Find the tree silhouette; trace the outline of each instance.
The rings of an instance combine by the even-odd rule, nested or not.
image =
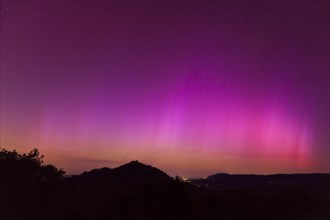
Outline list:
[[[10,151],[5,149],[1,149],[0,154],[0,177],[7,179],[23,180],[40,181],[51,181],[56,180],[61,178],[65,172],[63,170],[59,169],[52,165],[44,165],[43,160],[44,156],[40,154],[38,149],[34,148],[34,149],[27,153],[20,154],[16,150]]]

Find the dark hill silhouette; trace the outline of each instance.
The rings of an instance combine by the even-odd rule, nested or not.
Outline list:
[[[72,193],[72,196],[65,195],[64,201],[70,200],[73,195],[80,195],[78,200],[76,200],[74,204],[81,209],[86,210],[90,209],[99,211],[93,213],[90,219],[124,219],[182,219],[185,213],[189,213],[189,202],[188,197],[194,187],[183,182],[175,180],[162,171],[154,167],[136,161],[132,161],[128,163],[112,169],[106,168],[95,169],[70,178],[65,179],[64,184],[65,191]],[[86,214],[75,213],[75,217],[82,218],[86,218]],[[97,202],[90,202],[95,200],[96,197]],[[109,206],[114,208],[109,210]]]
[[[112,169],[106,167],[98,169],[94,169],[88,172],[85,172],[80,175],[76,176],[72,178],[79,182],[93,184],[109,184],[113,185],[116,184],[135,185],[148,184],[162,182],[168,183],[174,180],[164,172],[156,168],[149,165],[146,165],[137,161],[131,161],[131,162]]]
[[[146,165],[137,161],[131,161],[131,162],[118,167],[112,170],[113,174],[121,178],[131,178],[138,179],[140,178],[154,180],[162,180],[167,181],[172,180],[172,178],[162,171],[157,168],[153,167],[149,165]]]

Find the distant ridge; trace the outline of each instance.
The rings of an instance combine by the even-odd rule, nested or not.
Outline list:
[[[273,174],[267,175],[245,174],[235,174],[219,173],[202,179],[192,179],[188,181],[193,184],[202,187],[210,189],[224,190],[233,189],[247,189],[262,193],[268,193],[272,192],[272,193],[289,189],[300,190],[307,191],[315,195],[330,198],[330,174],[315,173],[307,174]]]

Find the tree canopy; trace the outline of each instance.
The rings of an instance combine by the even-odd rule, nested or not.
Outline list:
[[[0,177],[4,178],[25,180],[29,179],[35,181],[50,181],[61,178],[65,172],[63,170],[59,169],[52,165],[46,164],[45,165],[43,161],[44,155],[41,155],[38,149],[34,148],[34,149],[27,153],[20,154],[15,150],[9,151],[11,150],[1,149],[0,152]]]

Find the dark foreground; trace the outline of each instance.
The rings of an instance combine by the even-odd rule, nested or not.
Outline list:
[[[159,169],[134,161],[114,169],[104,168],[98,169],[68,178],[63,178],[63,172],[52,165],[43,165],[42,160],[37,151],[22,155],[2,149],[0,156],[0,219],[93,219],[221,219],[225,220],[248,219],[297,219],[326,220],[330,219],[330,174],[322,174],[268,175],[239,175],[217,174],[204,179],[197,179],[185,182],[178,178],[173,179]]]

